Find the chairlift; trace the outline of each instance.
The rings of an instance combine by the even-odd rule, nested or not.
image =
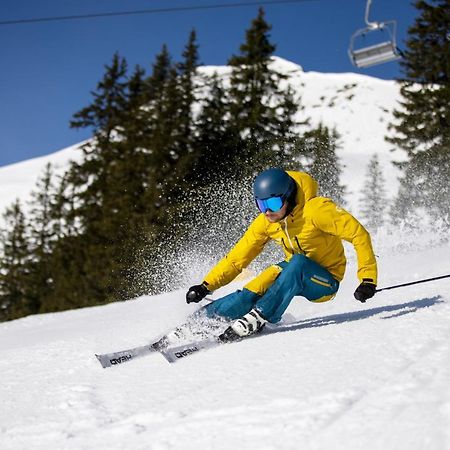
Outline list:
[[[365,20],[367,27],[356,31],[351,38],[348,52],[351,61],[357,68],[364,68],[396,60],[400,58],[400,53],[396,45],[396,20],[381,22],[369,22],[369,11],[372,0],[367,0],[365,15]],[[384,32],[388,39],[380,43],[364,47],[355,48],[355,42],[360,40],[360,38],[376,31],[380,31]]]

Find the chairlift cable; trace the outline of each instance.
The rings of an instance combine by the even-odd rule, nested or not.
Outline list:
[[[262,1],[250,1],[238,3],[225,3],[213,5],[193,5],[181,7],[161,8],[138,10],[116,12],[100,13],[86,14],[63,16],[44,17],[31,19],[21,19],[0,21],[0,26],[37,23],[43,22],[76,20],[106,17],[111,17],[148,14],[153,14],[179,12],[199,10],[205,10],[254,6],[301,3],[312,2],[316,2],[321,0],[264,0]]]

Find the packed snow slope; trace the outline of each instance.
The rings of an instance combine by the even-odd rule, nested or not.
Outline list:
[[[294,91],[303,109],[298,112],[297,121],[302,122],[308,117],[312,126],[322,123],[329,127],[335,127],[341,136],[341,148],[338,153],[343,165],[342,181],[347,187],[347,207],[356,214],[361,190],[365,179],[366,167],[372,155],[376,152],[384,169],[386,181],[390,188],[387,194],[390,199],[396,195],[398,171],[391,163],[392,159],[399,160],[403,156],[398,152],[391,152],[392,146],[385,141],[384,137],[389,133],[388,124],[393,121],[392,110],[399,107],[399,87],[395,81],[389,81],[354,73],[344,73],[338,74],[328,73],[306,72],[298,65],[274,56],[272,67],[288,77],[287,81]],[[27,199],[32,188],[48,163],[52,163],[58,173],[68,166],[70,160],[82,158],[80,148],[76,145],[50,155],[0,168],[0,213],[17,197],[23,200]],[[230,74],[230,68],[223,66],[201,66],[199,70],[199,92],[202,91],[203,75],[210,75],[216,71],[226,82]],[[355,171],[355,165],[360,169]]]
[[[159,353],[103,370],[94,355],[146,344],[183,321],[197,306],[184,304],[184,291],[68,312],[33,316],[0,325],[0,444],[1,449],[231,449],[383,449],[450,449],[450,279],[381,292],[363,305],[352,298],[356,283],[353,250],[347,249],[350,261],[346,277],[336,298],[325,304],[311,304],[301,298],[295,298],[278,328],[250,339],[213,348],[170,365]],[[380,287],[450,273],[450,244],[430,245],[426,236],[394,247],[391,242],[399,242],[399,236],[375,236],[375,246],[379,257]],[[235,284],[215,293],[216,297],[239,286]]]

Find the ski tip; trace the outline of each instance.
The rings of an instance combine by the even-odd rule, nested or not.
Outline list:
[[[95,354],[95,356],[100,363],[103,368],[111,367],[110,366],[111,364],[103,358],[102,359],[102,355]]]

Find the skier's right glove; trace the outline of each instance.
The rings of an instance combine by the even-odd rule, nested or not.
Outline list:
[[[204,283],[203,283],[199,285],[195,285],[189,288],[188,292],[186,294],[186,301],[188,304],[191,303],[197,303],[201,301],[207,295],[211,293],[208,289]]]

